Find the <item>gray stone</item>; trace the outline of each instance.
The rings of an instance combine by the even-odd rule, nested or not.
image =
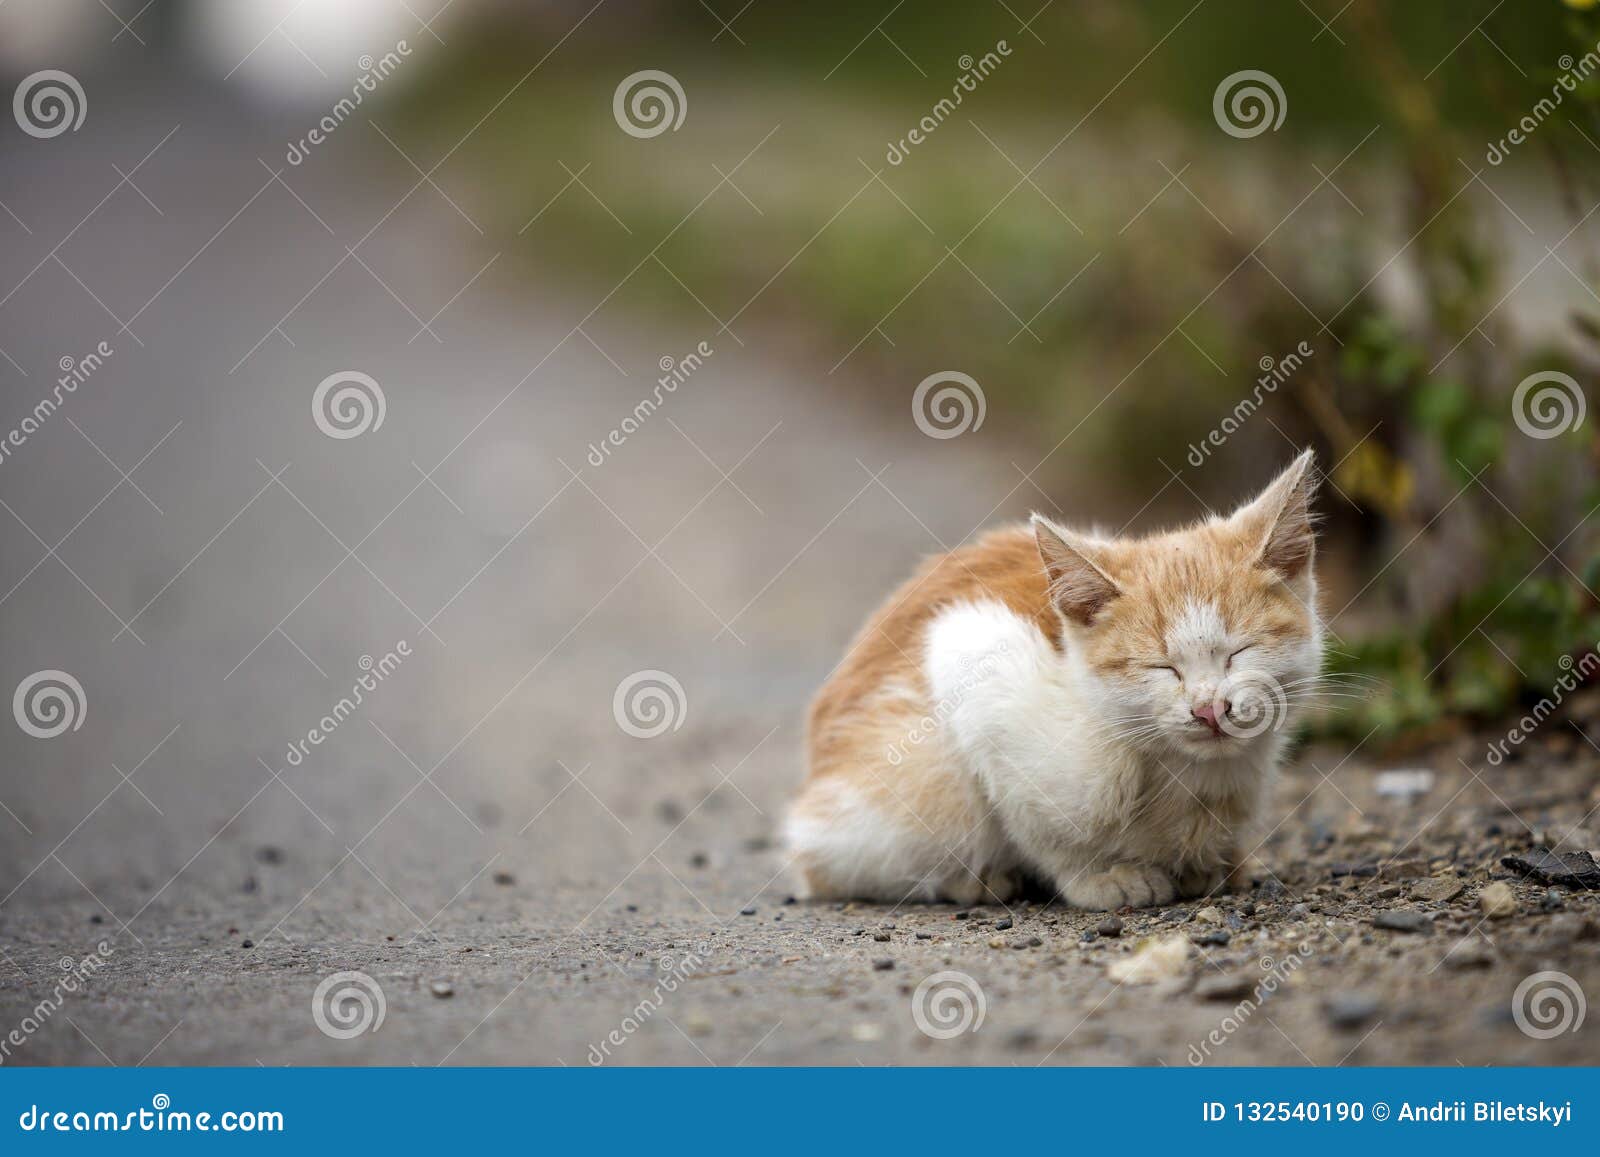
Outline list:
[[[1373,919],[1374,927],[1407,933],[1426,934],[1432,931],[1433,918],[1427,913],[1414,909],[1405,908],[1379,912]]]

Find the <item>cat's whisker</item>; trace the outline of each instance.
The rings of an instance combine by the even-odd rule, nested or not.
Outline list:
[[[1379,679],[1374,675],[1346,674],[1330,672],[1330,674],[1316,675],[1307,675],[1306,679],[1292,679],[1285,683],[1280,683],[1280,687],[1300,687],[1306,683],[1347,683],[1361,687],[1386,687],[1386,680]]]
[[[1359,673],[1327,672],[1289,680],[1279,684],[1284,687],[1315,683],[1329,683],[1342,682],[1380,684],[1386,682],[1378,677]]]

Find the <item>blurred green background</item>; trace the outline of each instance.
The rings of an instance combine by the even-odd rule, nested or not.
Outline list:
[[[1516,386],[1532,373],[1565,373],[1568,405],[1585,400],[1600,351],[1600,115],[1600,16],[1585,3],[1159,2],[778,5],[705,2],[632,6],[626,28],[583,29],[587,5],[482,6],[409,76],[397,112],[406,149],[478,171],[501,226],[524,230],[523,260],[597,298],[627,275],[663,309],[774,335],[775,347],[814,366],[817,390],[881,391],[885,406],[903,407],[909,382],[947,365],[975,376],[986,394],[989,419],[1040,450],[1035,480],[1047,491],[1084,486],[1116,516],[1181,517],[1237,499],[1301,443],[1316,446],[1325,469],[1326,584],[1337,668],[1376,676],[1378,690],[1325,719],[1323,728],[1407,738],[1463,727],[1549,693],[1563,657],[1586,653],[1598,640],[1594,419],[1547,439],[1523,434],[1512,413]],[[679,80],[689,105],[682,129],[643,141],[616,131],[611,98],[620,78],[647,67]],[[1253,135],[1223,132],[1212,103],[1223,79],[1243,69],[1268,73],[1282,90],[1282,124]],[[544,56],[535,99],[513,95],[483,114]],[[565,34],[586,36],[583,53],[551,52]],[[934,129],[907,148],[907,133],[932,114]],[[968,75],[960,106],[934,109]]]

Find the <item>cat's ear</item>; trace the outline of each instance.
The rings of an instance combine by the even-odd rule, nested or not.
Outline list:
[[[1115,583],[1093,559],[1094,548],[1090,542],[1058,526],[1036,513],[1031,517],[1038,549],[1047,575],[1049,597],[1056,608],[1069,621],[1086,627],[1093,621],[1098,612],[1121,593]]]
[[[1259,564],[1286,581],[1295,580],[1308,570],[1314,556],[1315,538],[1312,505],[1318,482],[1313,451],[1308,448],[1257,497],[1238,511],[1232,518],[1244,531]]]

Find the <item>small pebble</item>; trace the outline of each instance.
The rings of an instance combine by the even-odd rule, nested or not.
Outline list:
[[[255,945],[254,941],[250,939],[246,939],[241,942],[241,947],[247,949],[253,948]]]
[[[1193,938],[1193,943],[1200,946],[1227,946],[1231,940],[1231,933],[1221,929],[1214,929]]]
[[[1420,900],[1443,903],[1453,900],[1464,891],[1465,885],[1461,880],[1453,876],[1437,876],[1417,883],[1411,889],[1412,898]]]
[[[1541,909],[1546,912],[1558,911],[1564,907],[1564,890],[1553,887],[1548,889],[1541,899]]]
[[[1449,968],[1462,971],[1489,967],[1493,962],[1493,955],[1486,949],[1477,945],[1468,944],[1456,948],[1446,956],[1442,963]]]
[[[1379,1007],[1378,999],[1369,993],[1357,992],[1347,992],[1333,995],[1324,1002],[1323,1009],[1330,1024],[1338,1029],[1353,1029],[1362,1026],[1377,1014]]]
[[[1378,867],[1374,864],[1343,863],[1331,865],[1330,875],[1336,878],[1345,877],[1375,877],[1378,873]]]
[[[873,934],[872,939],[876,942],[885,943],[890,942],[891,938],[890,934],[884,931],[880,931]]]
[[[756,914],[757,910],[755,906],[751,906],[740,909],[740,915],[745,916],[752,916]]]
[[[431,993],[438,998],[447,998],[452,996],[454,991],[452,986],[449,982],[442,980],[435,980],[430,983],[429,988]]]
[[[1208,906],[1198,910],[1194,917],[1196,922],[1204,924],[1219,925],[1223,924],[1223,915],[1220,909],[1214,906]]]
[[[1123,932],[1124,924],[1122,920],[1112,913],[1101,920],[1094,929],[1100,936],[1117,938]]]
[[[1379,912],[1373,919],[1373,926],[1400,932],[1424,934],[1431,932],[1432,926],[1432,917],[1427,913],[1414,909],[1398,909]]]
[[[1592,940],[1600,936],[1600,930],[1586,919],[1576,914],[1558,914],[1551,917],[1545,930],[1546,943],[1552,947],[1564,947],[1578,940]]]
[[[1234,1000],[1249,995],[1254,983],[1253,978],[1247,974],[1225,974],[1206,977],[1196,985],[1195,994],[1200,1000],[1217,1001]]]
[[[1007,916],[996,921],[994,925],[995,929],[1002,931],[1007,930],[1013,927],[1013,920]]]
[[[1516,896],[1510,886],[1503,881],[1495,881],[1484,887],[1478,897],[1479,906],[1485,917],[1492,919],[1501,919],[1514,915],[1518,908]]]
[[[511,872],[502,870],[494,872],[492,878],[494,884],[501,886],[513,886],[516,882],[516,878]]]
[[[1393,861],[1385,865],[1383,869],[1383,876],[1387,879],[1410,879],[1426,876],[1428,872],[1428,866],[1426,862],[1421,860],[1407,860],[1403,861]]]
[[[895,967],[894,960],[887,958],[879,958],[872,961],[872,966],[875,971],[887,971],[891,970]]]

